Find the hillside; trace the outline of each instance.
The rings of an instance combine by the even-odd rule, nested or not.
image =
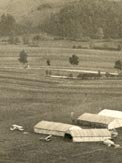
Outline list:
[[[55,13],[59,11],[66,3],[69,3],[75,1],[79,1],[77,0],[66,0],[68,1],[62,0],[23,0],[0,0],[0,15],[4,13],[8,13],[12,15],[16,18],[17,22],[31,23],[37,25],[35,24],[39,24],[42,21],[49,16],[50,16],[51,13]],[[52,7],[50,8],[45,8],[45,5],[48,4]],[[40,8],[40,10],[38,10],[39,6]]]
[[[122,1],[118,1],[116,2],[112,0],[113,1],[99,0],[81,0],[77,3],[72,3],[71,5],[67,5],[62,8],[59,13],[52,16],[50,20],[46,22],[42,28],[45,32],[62,37],[63,38],[76,39],[80,39],[84,37],[95,38],[99,39],[106,38],[121,38],[122,36],[122,23],[121,19],[122,15]]]

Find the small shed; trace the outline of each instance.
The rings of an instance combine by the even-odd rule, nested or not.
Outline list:
[[[105,109],[101,111],[97,114],[100,115],[102,115],[103,116],[115,118],[122,119],[122,111],[113,110]]]
[[[34,126],[34,132],[37,133],[51,135],[60,136],[64,137],[66,131],[70,129],[72,126],[75,130],[75,128],[80,128],[80,127],[73,125],[62,123],[54,122],[46,121],[42,121],[38,123]]]
[[[121,119],[111,118],[113,117],[108,117],[96,114],[85,113],[83,114],[79,117],[78,116],[77,123],[77,124],[81,125],[85,126],[83,125],[95,128],[97,127],[98,128],[104,128],[113,129],[122,127],[122,121]]]

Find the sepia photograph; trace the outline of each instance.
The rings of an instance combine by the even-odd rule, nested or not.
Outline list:
[[[0,163],[122,163],[122,0],[0,0]]]

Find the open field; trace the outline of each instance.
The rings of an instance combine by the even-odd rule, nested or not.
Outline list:
[[[41,120],[45,120],[58,121],[66,123],[71,123],[70,116],[70,112],[74,111],[77,116],[84,112],[91,112],[95,113],[104,108],[115,109],[122,110],[122,81],[105,81],[101,80],[97,81],[84,81],[64,80],[56,79],[56,80],[49,78],[44,75],[43,71],[37,70],[9,70],[9,72],[4,69],[4,76],[1,69],[0,74],[0,122],[1,120],[0,126],[1,130],[0,139],[0,162],[2,163],[6,162],[7,163],[11,162],[14,163],[49,163],[60,163],[64,162],[91,163],[97,162],[98,163],[106,162],[117,163],[121,163],[121,155],[122,149],[117,149],[109,148],[105,146],[101,143],[83,143],[77,144],[70,142],[68,142],[60,138],[53,137],[53,139],[50,143],[40,142],[39,139],[40,135],[33,133],[33,127],[37,122]],[[24,125],[25,131],[29,131],[29,135],[25,135],[20,132],[13,132],[9,131],[9,127],[14,124]],[[119,135],[116,141],[122,146],[122,138],[121,136],[122,132],[120,129]],[[33,79],[38,76],[37,80]]]
[[[45,48],[39,47],[28,47],[8,45],[9,46],[1,46],[0,51],[0,67],[22,67],[22,66],[18,61],[20,51],[24,49],[28,54],[28,57],[29,63],[31,67],[35,67],[46,66],[46,59],[50,59],[51,61],[51,66],[65,67],[72,67],[69,63],[69,57],[74,54],[78,56],[80,60],[80,62],[78,66],[74,66],[76,70],[76,68],[95,70],[108,71],[117,71],[113,68],[114,66],[114,62],[117,60],[122,58],[121,51],[105,51],[95,50],[81,49],[61,48],[51,48],[43,47]]]
[[[0,118],[0,130],[1,128],[0,137],[0,163],[66,163],[90,163],[122,163],[122,149],[109,148],[100,143],[83,143],[77,144],[67,141],[62,138],[53,137],[52,141],[48,143],[39,141],[40,135],[33,133],[33,126],[41,120],[57,121],[67,123],[71,123],[70,114],[73,110],[77,116],[85,112],[90,112],[94,113],[99,112],[102,108],[115,109],[122,111],[122,80],[71,80],[50,78],[45,76],[45,70],[41,69],[18,69],[22,67],[17,60],[19,51],[23,49],[22,47],[8,47],[1,47],[0,52]],[[45,66],[45,58],[50,57],[52,61],[52,66],[65,67],[71,67],[67,61],[68,57],[75,53],[80,57],[81,61],[79,68],[95,69],[108,70],[113,71],[113,61],[121,57],[120,53],[116,52],[82,50],[37,48],[23,48],[28,51],[30,65],[33,67]],[[9,129],[12,124],[22,125],[29,134],[25,135],[20,132],[11,132]],[[122,130],[119,130],[119,135],[116,142],[122,146]],[[1,67],[16,67],[14,68],[4,69]]]

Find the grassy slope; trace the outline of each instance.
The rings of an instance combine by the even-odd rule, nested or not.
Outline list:
[[[18,54],[22,47],[13,47],[1,47],[0,52],[0,65],[17,67],[17,69],[0,69],[0,127],[1,131],[0,136],[0,163],[7,163],[48,163],[68,163],[66,162],[75,163],[73,162],[82,163],[95,163],[93,162],[100,163],[121,163],[121,149],[108,148],[100,143],[82,143],[78,144],[67,142],[61,138],[54,137],[51,143],[39,142],[40,135],[33,133],[33,127],[38,121],[43,120],[59,121],[60,122],[71,123],[70,114],[73,110],[77,116],[85,112],[91,112],[95,113],[101,110],[101,108],[117,109],[122,111],[122,81],[117,80],[113,81],[101,80],[93,81],[81,81],[54,79],[46,77],[44,70],[28,70],[18,69],[18,65],[20,66],[17,60]],[[28,51],[30,63],[34,66],[45,65],[45,61],[46,57],[51,57],[52,64],[58,66],[70,66],[66,59],[72,54],[78,54],[81,59],[81,67],[83,63],[85,68],[89,64],[88,68],[94,69],[98,63],[98,68],[113,70],[111,66],[114,60],[121,55],[117,52],[81,50],[63,49],[35,48],[24,48]],[[25,130],[29,132],[28,136],[22,133],[9,131],[9,127],[15,123],[24,126]],[[122,146],[122,140],[121,136],[122,132],[120,129],[119,135],[116,141]]]

